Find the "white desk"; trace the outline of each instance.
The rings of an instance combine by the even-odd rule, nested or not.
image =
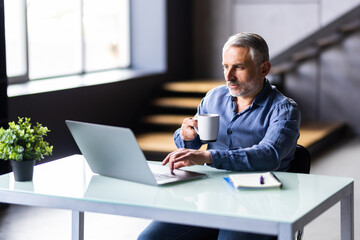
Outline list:
[[[101,176],[93,175],[81,155],[76,155],[41,165],[35,167],[33,182],[15,182],[12,173],[0,176],[0,202],[34,206],[39,206],[72,210],[72,216],[73,226],[72,239],[83,239],[84,211],[137,217],[169,222],[253,232],[266,234],[277,235],[279,240],[290,240],[296,231],[300,229],[336,203],[341,201],[341,240],[354,240],[353,191],[353,179],[336,177],[276,172],[276,176],[283,182],[283,188],[275,190],[235,190],[226,184],[222,177],[228,176],[229,172],[218,170],[205,166],[196,166],[191,168],[208,174],[208,178],[199,180],[159,187],[155,187]]]

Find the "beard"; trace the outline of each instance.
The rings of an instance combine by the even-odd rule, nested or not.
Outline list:
[[[253,93],[258,92],[261,86],[256,79],[254,79],[250,81],[245,83],[236,81],[227,81],[227,86],[229,90],[230,95],[234,97],[240,97],[252,95]],[[233,89],[229,86],[231,85],[235,85],[238,87],[235,89]]]

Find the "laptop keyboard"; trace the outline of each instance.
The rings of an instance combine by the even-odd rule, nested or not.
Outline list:
[[[153,173],[154,176],[157,181],[162,180],[168,179],[171,178],[177,178],[177,176],[169,173],[168,174],[164,173]]]

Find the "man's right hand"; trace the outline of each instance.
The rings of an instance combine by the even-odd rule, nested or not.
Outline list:
[[[188,141],[194,140],[196,138],[197,134],[195,130],[194,131],[194,127],[198,128],[197,122],[198,121],[193,118],[185,118],[183,121],[181,128],[180,134],[183,140]]]

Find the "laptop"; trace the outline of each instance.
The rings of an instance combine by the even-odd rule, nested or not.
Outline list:
[[[207,175],[203,173],[199,173],[185,170],[177,169],[170,173],[169,167],[156,164],[148,163],[142,151],[137,142],[132,130],[128,128],[103,125],[76,121],[66,120],[66,124],[70,131],[81,152],[85,158],[91,170],[95,173],[106,176],[156,186],[170,183],[179,182],[187,180],[206,177]]]

